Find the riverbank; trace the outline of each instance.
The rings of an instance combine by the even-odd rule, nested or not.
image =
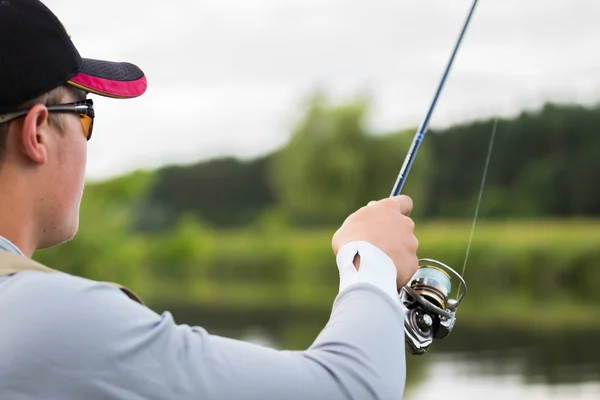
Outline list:
[[[100,238],[94,236],[92,231],[82,231],[74,241],[59,247],[38,253],[36,259],[71,273],[99,280],[117,281],[132,288],[150,304],[181,304],[218,309],[228,309],[254,313],[282,310],[328,310],[337,292],[338,274],[330,244],[334,229],[296,230],[280,226],[264,226],[232,231],[216,231],[208,229],[187,219],[173,230],[157,235],[140,234],[130,235],[124,240],[117,235]],[[470,323],[535,324],[546,327],[571,323],[584,324],[600,324],[600,312],[593,306],[600,297],[600,221],[580,220],[545,221],[480,221],[477,225],[465,274],[469,292],[460,310],[459,318]],[[416,233],[420,241],[419,256],[439,259],[458,271],[462,271],[471,225],[468,221],[446,221],[417,224]]]

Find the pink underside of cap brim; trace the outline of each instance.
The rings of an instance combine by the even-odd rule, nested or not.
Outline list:
[[[145,76],[135,81],[115,81],[91,76],[80,73],[70,79],[69,83],[84,90],[103,96],[121,98],[134,98],[142,95],[147,90],[147,81]]]

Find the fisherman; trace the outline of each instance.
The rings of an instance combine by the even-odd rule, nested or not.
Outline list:
[[[88,94],[125,99],[136,98],[146,91],[145,73],[132,64],[82,59],[60,21],[39,0],[1,0],[0,5],[0,157],[0,303],[0,398],[9,400],[200,399],[234,400],[239,399],[400,399],[403,395],[406,373],[405,363],[404,310],[398,299],[398,287],[405,284],[417,269],[417,241],[409,214],[413,206],[410,197],[400,196],[369,203],[348,217],[333,236],[332,246],[341,281],[329,320],[311,346],[303,351],[283,351],[209,334],[204,328],[177,324],[170,313],[157,314],[142,303],[131,291],[108,283],[97,282],[50,269],[31,260],[33,252],[69,241],[76,234],[85,173],[87,144],[92,135],[95,110]],[[76,5],[84,13],[85,3]]]

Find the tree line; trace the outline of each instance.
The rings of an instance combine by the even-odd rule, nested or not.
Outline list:
[[[364,122],[369,103],[360,99],[334,105],[323,95],[315,95],[298,121],[286,146],[260,158],[245,161],[232,158],[221,158],[184,166],[169,166],[147,174],[148,185],[136,208],[136,227],[143,230],[161,230],[170,228],[184,215],[191,215],[212,227],[227,228],[274,223],[298,226],[338,224],[351,212],[371,200],[388,196],[415,132],[414,128],[388,132],[371,132],[366,129]],[[496,137],[480,212],[481,218],[548,218],[593,217],[600,215],[600,108],[569,104],[547,104],[538,110],[524,112],[512,118],[499,119]],[[472,216],[494,120],[486,119],[429,131],[403,191],[415,199],[414,215],[422,219],[468,218]],[[109,187],[111,182],[94,185]]]

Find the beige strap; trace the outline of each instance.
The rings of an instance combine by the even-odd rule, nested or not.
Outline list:
[[[23,256],[4,251],[0,251],[0,276],[12,275],[24,271],[38,271],[50,273],[58,273],[60,272],[35,261]],[[130,298],[138,303],[143,304],[142,300],[133,292],[124,286],[110,282],[105,282],[118,288],[126,294]]]
[[[0,276],[9,275],[28,270],[32,270],[53,273],[57,273],[58,271],[47,267],[35,261],[25,257],[4,251],[0,251]]]

